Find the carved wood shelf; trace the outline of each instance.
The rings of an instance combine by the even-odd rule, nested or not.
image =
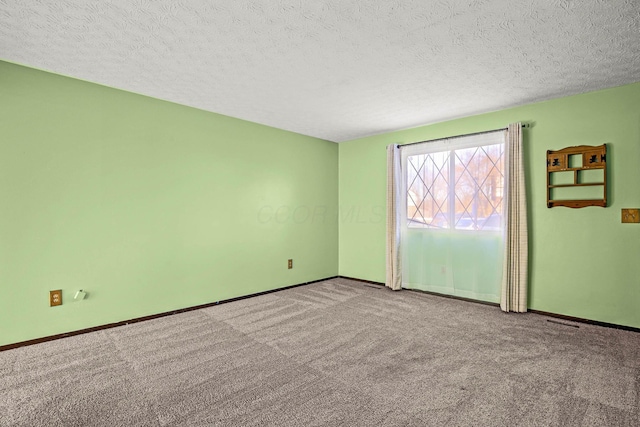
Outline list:
[[[591,206],[607,207],[607,169],[606,144],[599,146],[586,146],[586,145],[570,147],[555,151],[547,150],[547,208],[562,206],[573,208],[581,208]],[[590,199],[575,199],[561,200],[552,198],[552,189],[557,188],[566,188],[593,187],[596,186],[602,186],[602,198]],[[602,170],[602,181],[590,182],[583,182],[583,173],[590,170]],[[562,183],[554,184],[553,174],[573,172],[573,182],[569,183]]]

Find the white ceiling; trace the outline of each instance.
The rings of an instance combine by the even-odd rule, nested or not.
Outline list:
[[[101,84],[337,142],[490,111],[640,81],[640,0],[439,0],[250,0],[160,0],[0,0],[0,58]]]

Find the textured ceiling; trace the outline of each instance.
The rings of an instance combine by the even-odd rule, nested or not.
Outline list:
[[[548,99],[640,81],[640,0],[493,0],[442,1],[408,0],[267,0],[251,1],[229,0],[208,1],[164,0],[0,0],[0,58],[125,90],[334,141],[342,141]]]

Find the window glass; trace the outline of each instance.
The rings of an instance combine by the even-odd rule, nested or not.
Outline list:
[[[502,207],[504,187],[504,143],[485,145],[407,156],[407,226],[411,228],[435,228],[465,230],[502,230]]]

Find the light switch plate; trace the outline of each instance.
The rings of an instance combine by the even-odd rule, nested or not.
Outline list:
[[[640,209],[622,209],[622,223],[640,223]]]

